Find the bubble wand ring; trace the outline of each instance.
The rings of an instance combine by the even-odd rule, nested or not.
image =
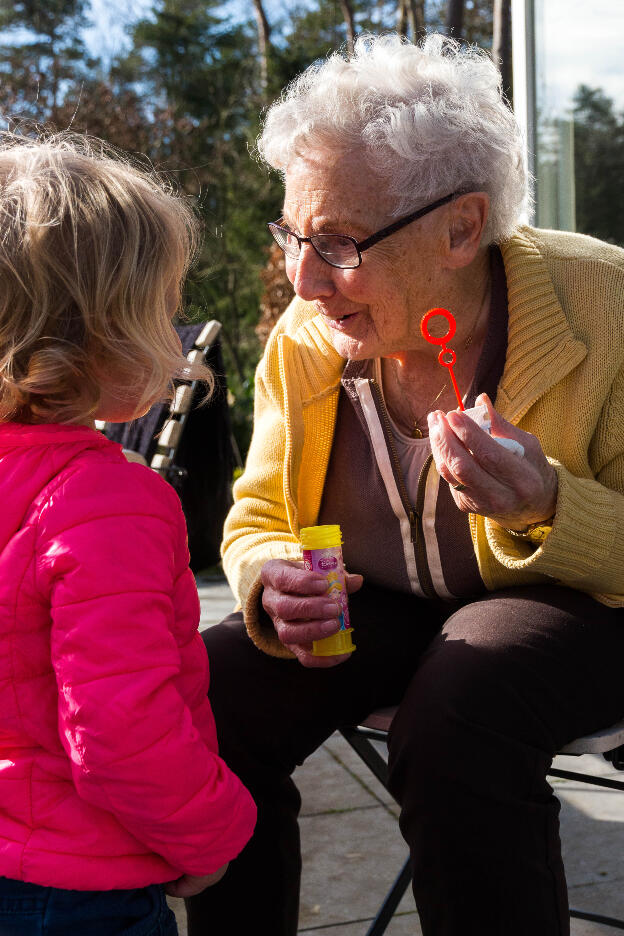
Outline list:
[[[422,318],[420,326],[423,337],[427,342],[436,345],[441,345],[441,349],[438,355],[438,364],[448,369],[460,411],[465,409],[453,370],[456,359],[455,351],[448,347],[448,343],[456,333],[456,321],[453,315],[447,310],[443,308],[435,308],[428,311]],[[430,319],[437,316],[442,316],[448,322],[448,331],[444,336],[440,337],[435,336],[430,333],[428,327]]]

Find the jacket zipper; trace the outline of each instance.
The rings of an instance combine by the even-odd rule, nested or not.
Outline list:
[[[374,395],[378,411],[381,418],[387,447],[394,467],[394,472],[401,500],[409,521],[411,541],[414,547],[417,574],[422,590],[427,597],[436,597],[428,564],[422,522],[422,513],[424,505],[425,491],[425,480],[433,459],[433,455],[429,455],[420,471],[417,490],[417,502],[414,506],[410,500],[400,463],[392,435],[391,424],[381,389],[375,378],[370,378],[369,382]]]

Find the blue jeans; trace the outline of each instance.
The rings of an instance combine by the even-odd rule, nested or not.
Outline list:
[[[158,885],[128,890],[94,891],[79,891],[47,887],[0,877],[0,936],[67,936],[71,933],[81,936],[179,936],[174,915],[166,903],[163,886]]]

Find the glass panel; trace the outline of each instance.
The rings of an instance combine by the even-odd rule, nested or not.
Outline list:
[[[576,230],[624,245],[624,186],[621,181],[624,170],[624,69],[622,53],[624,30],[624,3],[605,0],[535,0],[536,128],[536,219],[538,226]]]

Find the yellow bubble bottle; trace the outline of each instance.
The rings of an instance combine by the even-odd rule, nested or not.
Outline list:
[[[331,656],[349,653],[356,649],[351,637],[352,629],[350,624],[344,566],[341,546],[342,542],[340,525],[320,525],[302,528],[300,532],[300,540],[303,552],[304,567],[309,570],[322,573],[326,576],[328,584],[327,594],[333,597],[341,607],[338,633],[313,642],[313,654],[317,656]]]

